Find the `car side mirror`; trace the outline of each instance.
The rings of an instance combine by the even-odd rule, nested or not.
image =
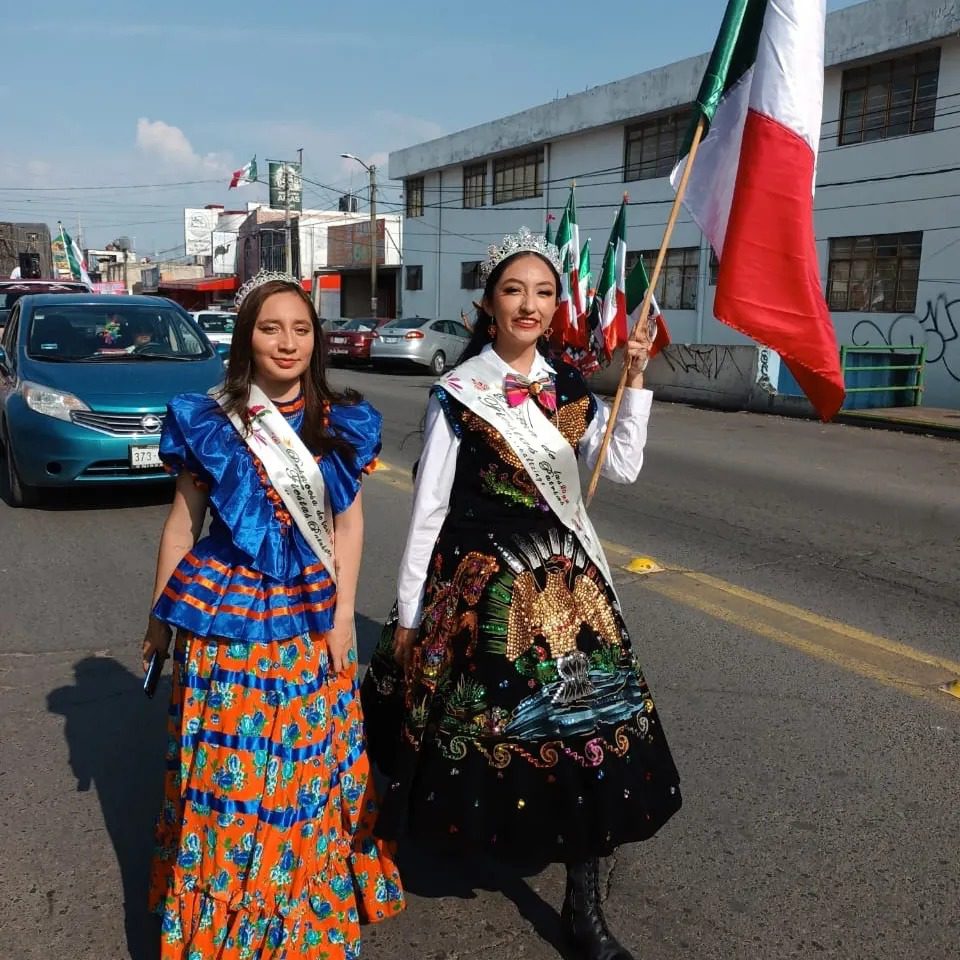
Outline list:
[[[227,343],[218,342],[214,344],[217,354],[224,362],[228,361],[231,349],[231,345]]]

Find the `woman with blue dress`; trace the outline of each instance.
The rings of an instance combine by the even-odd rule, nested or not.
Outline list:
[[[326,382],[320,325],[311,301],[293,277],[261,273],[240,290],[227,379],[219,395],[178,395],[169,406],[160,447],[161,458],[177,477],[175,497],[161,537],[153,606],[143,646],[144,670],[153,655],[166,656],[176,629],[165,788],[151,883],[151,908],[162,916],[162,960],[353,958],[359,953],[360,923],[381,921],[404,907],[399,878],[389,852],[371,833],[378,808],[369,777],[358,697],[354,612],[363,534],[361,478],[373,468],[380,445],[380,415],[352,391],[337,395]],[[200,537],[208,509],[211,520],[208,535]]]

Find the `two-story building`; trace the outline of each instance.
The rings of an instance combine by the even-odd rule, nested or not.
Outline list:
[[[926,404],[960,407],[960,6],[940,0],[869,0],[827,16],[825,89],[816,200],[816,233],[824,288],[841,345],[926,346]],[[479,295],[477,270],[489,243],[524,224],[542,230],[548,214],[558,215],[575,180],[581,240],[591,237],[596,272],[620,198],[629,193],[628,246],[633,257],[657,251],[673,197],[668,177],[676,161],[706,62],[705,54],[611,83],[390,154],[389,176],[404,181],[403,312],[456,319]],[[747,340],[712,317],[716,262],[697,226],[684,215],[676,230],[657,292],[675,343],[742,345]]]

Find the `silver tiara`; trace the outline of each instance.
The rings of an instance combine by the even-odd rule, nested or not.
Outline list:
[[[519,253],[534,253],[546,258],[558,273],[562,273],[562,263],[558,247],[546,239],[544,234],[531,232],[528,227],[522,226],[516,234],[507,234],[499,244],[493,244],[488,247],[488,258],[480,265],[480,282],[485,285],[491,274],[501,262]]]
[[[293,276],[283,272],[261,270],[240,287],[235,296],[235,307],[239,309],[243,301],[253,290],[266,283],[274,281],[281,281],[299,288],[301,284]]]

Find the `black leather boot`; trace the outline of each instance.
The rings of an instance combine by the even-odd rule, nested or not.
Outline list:
[[[566,894],[561,913],[561,921],[565,934],[572,943],[578,947],[584,960],[634,960],[633,956],[618,942],[609,929],[602,911],[599,884],[599,864],[597,858],[584,862],[567,865]]]

